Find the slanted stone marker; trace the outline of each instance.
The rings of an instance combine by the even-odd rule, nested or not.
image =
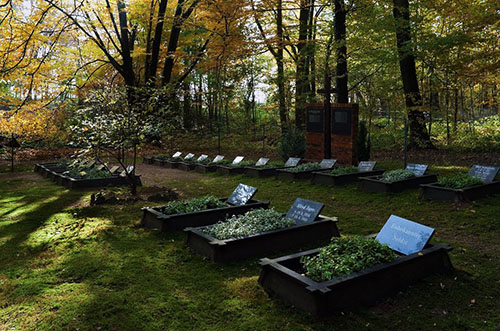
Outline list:
[[[221,155],[217,155],[213,160],[212,162],[215,163],[217,163],[223,160],[224,158],[225,157]]]
[[[228,203],[234,206],[239,206],[244,205],[249,201],[250,201],[257,191],[257,188],[255,188],[251,186],[243,184],[239,184],[228,199],[227,198],[227,203]]]
[[[498,167],[485,166],[475,165],[470,169],[469,174],[470,176],[482,180],[485,184],[493,182],[499,171]]]
[[[117,166],[114,166],[109,170],[111,174],[115,174],[119,169],[121,167]]]
[[[336,162],[336,160],[332,159],[323,159],[320,163],[320,165],[322,169],[326,169],[333,168]]]
[[[405,170],[412,171],[415,175],[415,176],[419,177],[424,175],[428,167],[427,165],[423,164],[408,164],[405,169]]]
[[[232,165],[236,165],[242,162],[244,158],[243,156],[238,156],[232,161]]]
[[[434,229],[406,219],[393,215],[391,215],[379,233],[376,238],[380,243],[388,245],[391,249],[406,255],[410,255],[422,251],[429,241],[434,233]]]
[[[257,167],[266,165],[269,162],[269,158],[261,158],[256,162],[255,166],[257,166]]]
[[[193,159],[195,155],[192,153],[187,154],[184,158],[184,160],[189,160]]]
[[[285,167],[294,167],[298,165],[301,159],[302,158],[294,158],[290,157],[285,164]]]
[[[361,161],[358,165],[358,170],[361,172],[366,172],[373,171],[375,167],[376,163],[376,161]]]
[[[199,158],[198,156],[197,162],[201,162],[207,159],[208,157],[208,155],[202,154]]]
[[[296,223],[298,225],[310,223],[314,221],[317,218],[324,206],[324,204],[317,202],[304,199],[300,198],[297,198],[292,206],[288,212],[287,211],[286,217],[293,219]]]
[[[181,156],[183,154],[181,152],[177,152],[171,157],[176,158],[177,158]]]

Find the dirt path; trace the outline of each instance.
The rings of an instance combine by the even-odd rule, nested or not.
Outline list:
[[[171,169],[157,166],[144,164],[138,164],[136,173],[141,175],[141,179],[144,186],[163,186],[167,184],[170,179],[182,180],[183,179],[200,179],[203,177],[200,173],[183,171],[175,169]]]

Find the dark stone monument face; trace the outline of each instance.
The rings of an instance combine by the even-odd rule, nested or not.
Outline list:
[[[352,114],[350,109],[335,108],[332,115],[332,133],[338,135],[351,135],[352,118]]]
[[[374,161],[362,161],[358,164],[358,168],[360,172],[364,172],[373,171],[374,167],[375,169],[376,162]]]
[[[336,162],[336,160],[332,159],[323,159],[320,163],[320,165],[322,169],[326,169],[333,168]]]
[[[302,158],[289,158],[285,164],[285,167],[294,167],[298,165],[301,159]]]
[[[323,132],[324,125],[323,124],[323,109],[307,109],[306,124],[306,128],[308,132]]]
[[[236,188],[228,199],[227,202],[232,205],[243,205],[250,201],[257,191],[257,189],[251,186],[250,186],[243,184],[239,184],[237,188]]]
[[[243,156],[238,156],[233,160],[232,164],[235,165],[236,165],[242,162],[244,158]]]
[[[185,160],[189,160],[193,159],[195,155],[192,153],[187,154],[184,158]]]
[[[427,165],[423,164],[407,164],[406,168],[405,169],[413,172],[417,177],[422,176],[424,175],[428,167]]]
[[[171,157],[176,158],[177,158],[181,156],[183,154],[181,152],[177,152]]]
[[[199,157],[198,157],[197,161],[199,162],[203,161],[208,158],[208,155],[203,154]]]
[[[324,206],[322,203],[312,201],[304,199],[298,198],[296,200],[288,212],[287,211],[286,217],[295,220],[296,224],[299,225],[313,222],[317,217],[320,213]]]
[[[224,158],[225,157],[221,155],[217,155],[213,160],[212,162],[215,163],[222,161]]]
[[[269,158],[261,158],[256,162],[255,166],[257,166],[257,167],[266,165],[269,162]]]
[[[483,183],[489,183],[493,182],[499,171],[498,167],[485,166],[475,165],[470,169],[469,174],[472,178],[473,177],[477,178],[483,181]]]
[[[392,249],[403,254],[408,255],[422,251],[431,238],[435,230],[434,229],[406,219],[393,215],[392,214],[378,234],[376,238],[380,243],[389,245],[388,246]]]

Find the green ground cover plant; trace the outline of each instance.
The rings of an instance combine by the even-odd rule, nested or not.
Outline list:
[[[382,176],[381,180],[388,183],[407,179],[415,177],[415,175],[412,171],[401,169],[395,169],[397,170],[393,170],[385,172]]]
[[[159,154],[155,156],[156,159],[165,160],[167,160],[171,158],[171,155],[167,154]]]
[[[311,162],[309,163],[305,163],[292,168],[286,169],[286,171],[296,173],[304,171],[318,170],[322,168],[321,167],[320,163],[315,162]]]
[[[457,189],[461,189],[477,185],[483,184],[483,182],[480,178],[473,177],[465,173],[457,173],[456,175],[440,177],[438,182],[441,186],[449,188]]]
[[[245,167],[254,166],[256,162],[257,161],[249,160],[244,160],[237,164],[233,164],[231,163],[227,165],[230,167],[236,168]]]
[[[175,201],[170,202],[161,208],[161,212],[167,215],[181,214],[200,211],[210,209],[219,208],[227,206],[224,202],[220,201],[220,199],[214,196],[209,195],[198,198],[194,198],[189,200],[185,200]]]
[[[272,209],[256,209],[248,212],[243,215],[237,215],[208,227],[203,228],[203,232],[211,236],[220,240],[235,238],[240,238],[255,234],[278,229],[285,228],[295,225],[295,221],[285,217],[279,212],[271,208]]]
[[[341,175],[354,173],[358,173],[359,171],[359,169],[357,167],[353,166],[348,166],[344,167],[338,168],[328,171],[329,174],[336,175]]]
[[[321,282],[348,275],[368,268],[381,263],[389,262],[395,259],[396,255],[388,246],[384,245],[373,239],[359,236],[346,237],[332,238],[328,246],[320,248],[317,255],[301,257],[301,263],[306,271],[306,275],[314,281]]]
[[[94,167],[90,168],[84,167],[75,167],[73,168],[69,168],[67,172],[68,172],[69,176],[73,178],[89,179],[93,179],[110,178],[114,176],[107,170],[105,169],[100,170]]]
[[[268,169],[284,167],[284,164],[286,164],[282,161],[270,161],[266,164],[261,166],[256,167],[258,168],[263,169]]]

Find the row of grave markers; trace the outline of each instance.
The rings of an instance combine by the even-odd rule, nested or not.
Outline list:
[[[97,162],[92,160],[87,162],[80,162],[77,160],[73,161],[68,167],[72,168],[78,166],[86,168],[91,168],[95,166]],[[97,170],[107,170],[113,175],[117,174],[120,168],[120,166],[114,166],[108,169],[106,165],[102,164],[101,164],[96,167]],[[128,166],[127,169],[122,171],[119,175],[123,177],[128,173],[132,173],[134,170],[134,166]]]
[[[429,242],[435,231],[433,228],[411,221],[395,215],[391,215],[375,238],[379,242],[387,245],[396,252],[406,255],[410,255],[422,251]],[[302,225],[314,222],[324,207],[323,203],[313,201],[301,198],[297,198],[294,203],[288,211],[286,217],[294,220],[297,225]],[[232,205],[243,205],[250,201],[257,192],[257,188],[243,184],[239,184],[228,199],[227,202]]]

